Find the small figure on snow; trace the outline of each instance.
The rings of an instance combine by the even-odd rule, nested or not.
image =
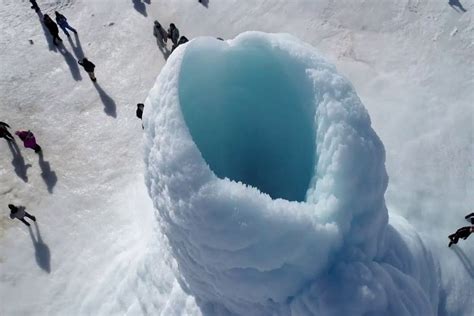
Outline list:
[[[82,61],[78,61],[78,65],[79,63],[89,75],[90,79],[94,82],[96,81],[96,78],[94,73],[95,65],[96,64],[94,64],[86,58],[83,58]]]
[[[10,218],[13,219],[17,218],[18,219],[23,222],[26,226],[30,226],[30,225],[24,218],[25,216],[34,221],[35,223],[36,221],[36,217],[32,215],[25,211],[25,208],[21,206],[18,207],[12,204],[9,204],[8,207],[9,207],[11,211],[10,214]]]
[[[31,6],[32,4],[31,9],[33,9],[37,12],[41,10],[40,9],[36,1],[37,0],[30,0]]]
[[[144,104],[142,103],[138,103],[137,106],[136,112],[136,116],[140,119],[142,119],[142,116],[144,108]]]
[[[171,23],[169,28],[168,31],[168,38],[170,38],[172,40],[173,44],[173,49],[178,45],[179,35],[179,31],[177,27],[176,27],[174,23]]]
[[[37,153],[41,152],[41,148],[36,142],[35,136],[32,132],[28,130],[29,131],[18,131],[14,133],[23,141],[23,143],[25,148],[29,148],[34,150],[36,154]]]
[[[56,40],[59,40],[61,43],[62,41],[62,40],[59,36],[59,30],[57,24],[50,18],[48,14],[45,14],[43,20],[45,25],[53,37],[53,42],[56,46],[57,44]]]
[[[472,224],[473,224],[473,226],[466,226],[459,229],[453,234],[449,235],[448,237],[450,240],[448,247],[451,247],[452,244],[457,244],[458,240],[461,238],[465,240],[470,236],[470,234],[474,232],[474,212],[465,216],[465,219]]]
[[[65,34],[69,37],[70,37],[70,35],[67,30],[68,29],[72,31],[76,34],[77,34],[77,31],[72,27],[69,24],[66,17],[58,12],[59,11],[55,11],[56,19],[57,24],[59,25]]]
[[[1,122],[0,123],[0,138],[4,138],[9,142],[15,141],[14,138],[7,129],[7,128],[11,128],[10,127],[7,123]]]
[[[173,45],[172,50],[172,52],[179,46],[182,44],[183,44],[189,41],[185,36],[181,36],[177,44],[178,45]]]
[[[166,31],[156,19],[154,22],[153,35],[156,37],[159,44],[163,46],[166,45],[168,37],[168,35]]]

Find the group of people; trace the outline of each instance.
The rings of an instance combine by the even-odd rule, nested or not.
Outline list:
[[[30,131],[20,131],[22,130],[14,132],[23,142],[24,147],[32,149],[39,154],[42,149],[37,143],[34,134]],[[28,226],[31,226],[23,217],[27,217],[36,222],[36,218],[24,210],[24,207],[18,207],[12,204],[7,205],[10,209],[10,219],[18,219]],[[0,138],[4,138],[8,142],[16,142],[14,137],[9,131],[10,125],[4,122],[0,122]]]
[[[171,23],[167,32],[163,27],[156,19],[154,22],[154,35],[157,39],[159,46],[166,46],[168,38],[173,42],[171,52],[172,52],[180,45],[185,43],[189,41],[186,36],[180,36],[179,30],[174,23]]]
[[[46,27],[51,35],[52,36],[54,45],[58,46],[58,42],[63,42],[59,35],[59,30],[58,25],[63,31],[67,37],[70,37],[68,30],[71,30],[74,34],[78,33],[76,29],[69,25],[66,17],[57,11],[55,11],[55,18],[56,22],[47,14],[43,14],[43,22]],[[78,61],[78,64],[81,65],[88,74],[90,78],[93,82],[96,82],[96,78],[94,73],[95,65],[85,57],[83,59]],[[30,0],[31,4],[32,4],[31,8],[37,12],[41,11],[38,5],[35,0]]]

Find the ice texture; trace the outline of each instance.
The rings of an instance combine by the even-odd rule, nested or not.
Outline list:
[[[436,313],[438,302],[439,268],[417,234],[402,218],[392,218],[389,226],[384,196],[388,181],[383,145],[372,128],[369,116],[349,81],[342,76],[310,46],[289,35],[246,32],[227,42],[212,38],[199,38],[179,47],[168,60],[147,100],[144,114],[146,182],[161,230],[177,263],[176,278],[185,292],[194,297],[204,315],[431,315]]]

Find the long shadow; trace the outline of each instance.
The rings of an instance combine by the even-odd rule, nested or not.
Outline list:
[[[462,12],[467,12],[467,11],[459,1],[460,0],[449,0],[449,5],[455,10],[459,12],[457,9],[457,8]]]
[[[71,37],[72,36],[68,37],[68,39],[73,50],[74,54],[78,60],[82,60],[85,56],[80,42],[79,37],[77,33],[74,33],[76,43],[75,44]]]
[[[105,92],[97,82],[93,82],[94,86],[97,90],[104,106],[104,112],[108,115],[112,117],[116,118],[116,104],[114,100]]]
[[[146,5],[140,0],[132,0],[132,1],[134,5],[134,9],[145,17],[147,17]]]
[[[171,53],[171,52],[168,48],[165,43],[158,38],[157,39],[157,44],[161,53],[162,53],[165,60],[167,60],[169,57]]]
[[[56,51],[56,45],[54,45],[53,39],[49,32],[49,31],[46,27],[43,22],[43,15],[40,9],[36,13],[38,16],[40,24],[42,27],[44,34],[45,37],[48,43],[49,49],[51,51]]]
[[[456,245],[455,245],[451,247],[458,257],[468,273],[471,277],[473,280],[474,278],[474,266],[470,259],[468,257],[461,248],[460,248]]]
[[[53,192],[54,186],[56,185],[57,181],[57,177],[55,172],[51,170],[49,162],[44,160],[42,151],[40,151],[39,154],[39,165],[42,171],[41,175],[47,187],[49,193],[52,194]]]
[[[25,182],[29,181],[28,180],[27,173],[27,168],[32,166],[29,164],[25,164],[24,158],[23,157],[17,144],[15,141],[10,141],[9,140],[8,145],[13,157],[12,162],[13,167],[14,165],[14,170],[18,177],[22,179]]]
[[[33,231],[31,227],[29,227],[29,231],[35,250],[35,255],[36,261],[39,267],[46,272],[49,273],[51,272],[50,255],[50,251],[48,246],[42,240],[39,228],[36,222],[34,222],[37,238],[35,238]]]
[[[200,3],[206,8],[208,8],[209,4],[209,0],[199,0],[199,4]]]
[[[65,60],[69,67],[72,76],[74,80],[78,81],[82,80],[82,77],[80,71],[79,66],[76,59],[74,57],[66,48],[61,42],[58,46],[59,51],[63,56]]]

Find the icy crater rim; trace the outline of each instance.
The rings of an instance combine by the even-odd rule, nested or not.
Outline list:
[[[191,42],[187,47],[182,60],[179,78],[179,101],[184,120],[191,136],[202,156],[214,174],[221,179],[227,179],[253,187],[275,199],[302,202],[306,201],[306,195],[315,172],[316,150],[314,112],[315,93],[306,69],[306,65],[297,58],[291,56],[289,52],[273,45],[264,38],[255,37],[234,45],[209,38]]]

